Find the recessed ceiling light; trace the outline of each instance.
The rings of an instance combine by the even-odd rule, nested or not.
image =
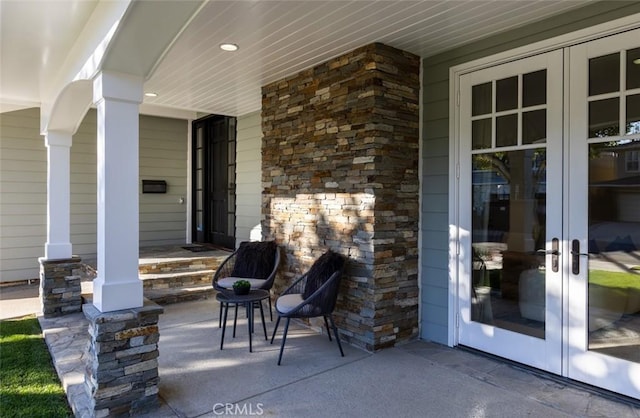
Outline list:
[[[158,95],[157,93],[153,92],[147,92],[143,94],[147,97],[157,97]]]
[[[239,47],[237,44],[229,43],[223,43],[221,44],[220,45],[220,49],[230,52],[236,51],[240,48]]]

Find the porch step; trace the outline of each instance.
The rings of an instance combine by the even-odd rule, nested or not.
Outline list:
[[[195,285],[179,288],[153,289],[143,289],[144,298],[145,297],[161,305],[185,302],[190,301],[208,299],[213,297],[216,292],[211,285]],[[93,298],[93,294],[91,291],[87,291],[83,288],[82,298],[84,303],[91,303]]]
[[[206,285],[211,286],[211,282],[216,270],[208,269],[202,269],[204,270],[190,271],[173,271],[160,274],[138,274],[143,283],[143,289],[148,290],[158,290],[174,288],[181,288],[193,286]]]
[[[204,285],[196,285],[177,288],[157,289],[144,289],[144,296],[153,301],[161,305],[177,303],[196,300],[208,299],[213,297],[216,292],[210,284]]]
[[[139,272],[141,275],[152,274],[162,274],[172,272],[192,272],[204,270],[216,270],[219,266],[229,254],[227,252],[219,255],[205,257],[183,258],[163,260],[159,260],[157,259],[141,261],[139,265]]]
[[[209,298],[216,294],[212,287],[211,282],[217,268],[231,253],[230,251],[207,249],[197,252],[189,251],[182,246],[140,248],[139,276],[143,283],[144,296],[160,304],[179,303],[179,302]],[[91,280],[97,275],[88,275],[82,284],[82,295],[85,300],[91,300],[93,289]],[[86,262],[95,274],[95,260]]]

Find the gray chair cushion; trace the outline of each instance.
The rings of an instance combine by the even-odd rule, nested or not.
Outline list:
[[[276,302],[276,309],[281,313],[286,313],[290,311],[297,306],[303,302],[302,294],[287,294],[279,297]]]

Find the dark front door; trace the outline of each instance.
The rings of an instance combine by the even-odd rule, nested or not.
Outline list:
[[[235,247],[235,158],[236,122],[235,118],[223,116],[210,116],[193,122],[193,163],[194,173],[193,192],[194,196],[193,231],[194,241],[229,248]]]

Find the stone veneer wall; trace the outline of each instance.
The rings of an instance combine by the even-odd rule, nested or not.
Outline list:
[[[263,238],[275,240],[285,248],[284,283],[276,282],[276,293],[296,275],[305,271],[328,247],[351,258],[342,285],[335,316],[343,338],[372,352],[418,336],[418,249],[419,187],[418,172],[419,150],[419,57],[376,42],[262,88],[262,176],[263,184],[262,217]]]
[[[159,406],[158,391],[158,367],[159,315],[163,313],[163,308],[151,301],[145,299],[144,307],[102,313],[91,303],[84,304],[82,309],[89,322],[90,341],[87,348],[86,357],[85,388],[90,404],[91,415],[96,417],[135,416],[151,412]]]

